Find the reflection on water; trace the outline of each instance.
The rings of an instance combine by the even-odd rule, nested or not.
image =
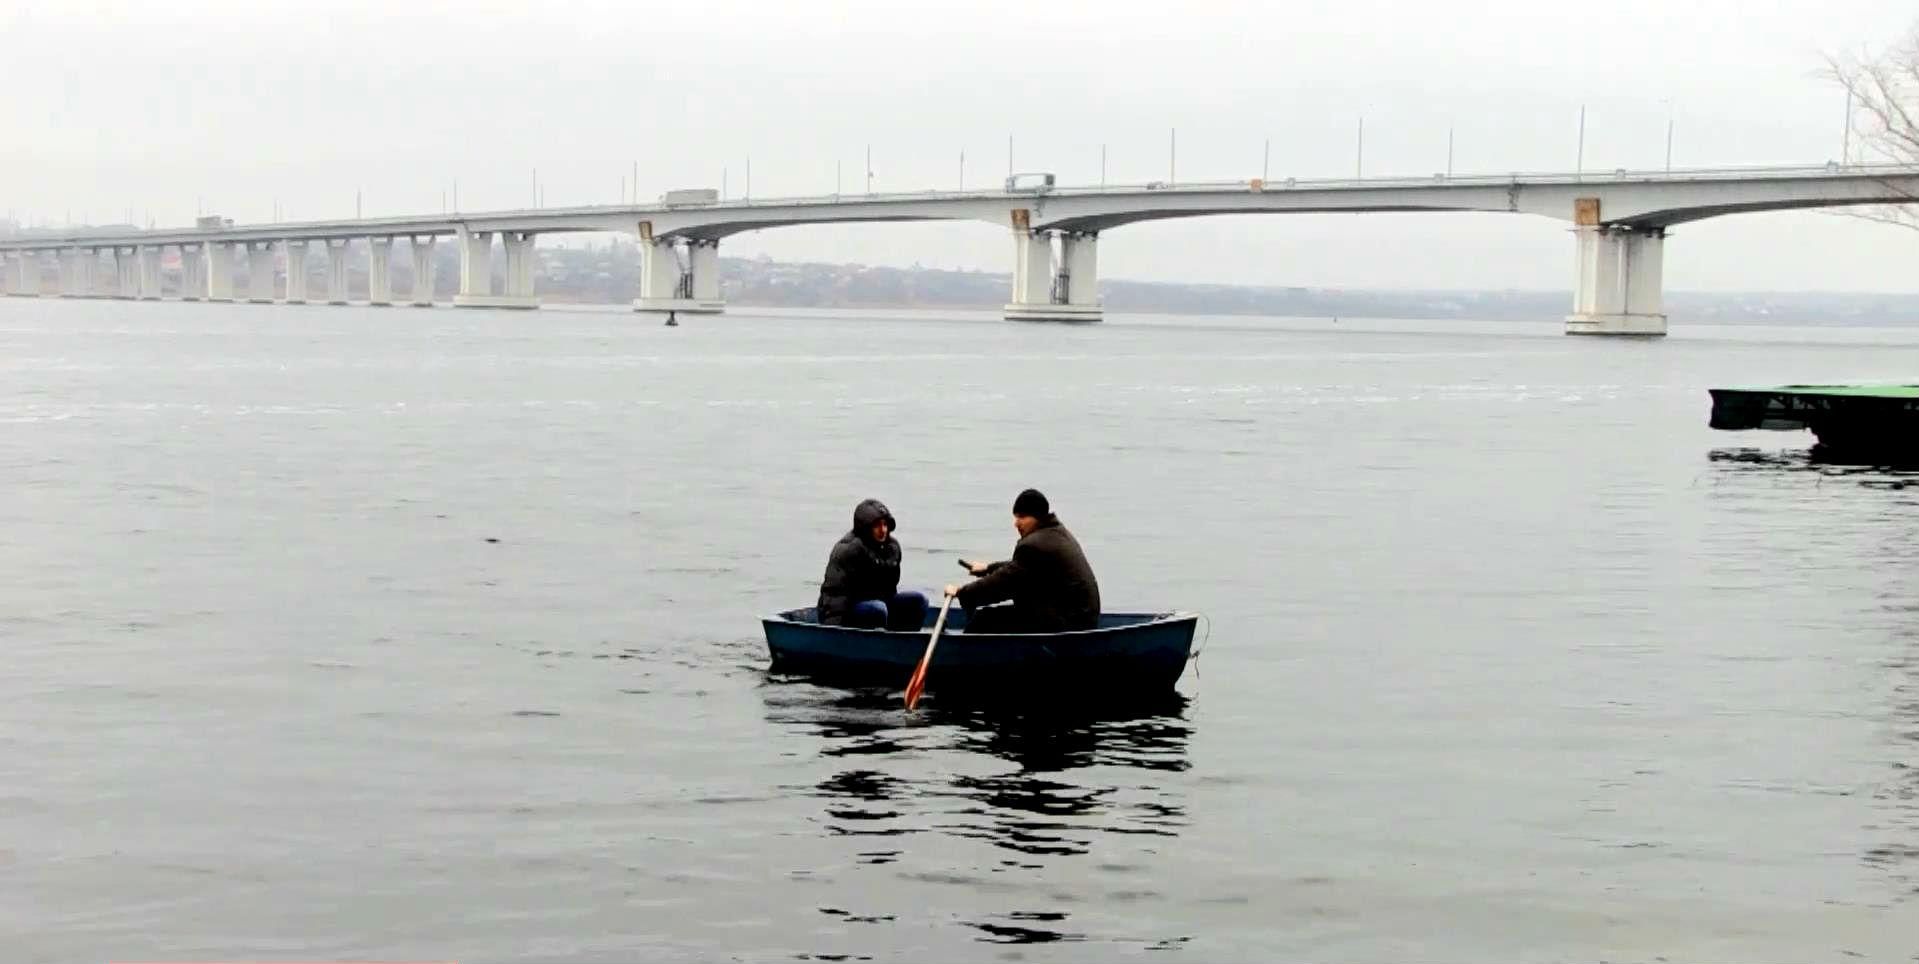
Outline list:
[[[1712,449],[1707,455],[1715,466],[1727,471],[1804,472],[1826,477],[1851,479],[1866,487],[1899,490],[1919,485],[1919,466],[1863,465],[1830,459],[1817,445],[1808,450],[1768,450],[1746,447]]]
[[[1873,798],[1880,806],[1877,824],[1866,828],[1874,842],[1861,855],[1864,864],[1888,874],[1915,895],[1919,890],[1919,771],[1919,595],[1912,588],[1919,585],[1919,499],[1905,494],[1888,497],[1866,522],[1883,535],[1872,558],[1860,563],[1874,567],[1895,588],[1883,598],[1881,608],[1891,624],[1894,646],[1884,664],[1891,676],[1884,726],[1887,737],[1888,775],[1873,791]],[[1709,457],[1721,471],[1745,474],[1772,473],[1810,473],[1825,478],[1843,479],[1866,488],[1896,492],[1919,486],[1919,470],[1901,467],[1848,465],[1827,461],[1816,445],[1811,451],[1772,452],[1746,448],[1712,450]]]
[[[1866,487],[1898,490],[1919,485],[1919,468],[1908,466],[1864,465],[1828,460],[1817,446],[1809,450],[1764,450],[1756,448],[1720,448],[1709,451],[1709,459],[1719,468],[1730,471],[1803,472],[1825,477],[1851,479]]]
[[[1189,823],[1183,790],[1171,777],[1189,769],[1187,699],[1175,694],[1158,703],[1124,708],[1030,711],[926,706],[909,716],[891,691],[826,689],[802,682],[772,681],[764,689],[768,720],[818,737],[820,758],[831,762],[833,772],[811,785],[785,788],[821,800],[826,834],[851,839],[860,864],[879,865],[897,862],[905,844],[886,840],[930,833],[983,844],[999,857],[982,859],[981,872],[1016,875],[1047,869],[1047,861],[1085,857],[1105,838],[1122,837],[1135,841],[1174,837]],[[1064,925],[1064,912],[1029,909],[994,920],[965,922],[987,943],[1027,943],[1089,939]]]
[[[1886,871],[1919,895],[1919,873],[1914,866],[1919,860],[1919,628],[1899,631],[1904,647],[1887,665],[1895,677],[1891,689],[1890,723],[1891,775],[1874,793],[1874,799],[1886,810],[1885,826],[1879,829],[1881,842],[1868,849],[1863,858],[1867,864]],[[1906,616],[1919,615],[1919,606],[1901,606]]]
[[[1891,773],[1872,795],[1885,814],[1880,841],[1865,853],[1866,862],[1889,873],[1912,893],[1919,894],[1919,593],[1913,592],[1919,578],[1919,505],[1908,496],[1890,501],[1879,521],[1885,536],[1880,543],[1879,564],[1894,568],[1897,588],[1885,607],[1894,625],[1892,632],[1898,645],[1884,662],[1890,678],[1886,734]]]

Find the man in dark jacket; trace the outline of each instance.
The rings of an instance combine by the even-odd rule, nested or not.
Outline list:
[[[901,573],[902,550],[892,534],[897,524],[887,507],[877,499],[867,499],[856,507],[852,529],[833,546],[823,577],[818,603],[818,621],[822,624],[915,631],[922,629],[927,602],[924,593],[897,591]]]
[[[1097,628],[1101,603],[1095,575],[1076,539],[1051,512],[1046,496],[1030,488],[1018,495],[1013,507],[1014,526],[1021,536],[1009,561],[988,564],[962,563],[978,578],[962,587],[946,587],[967,612],[967,633],[1046,633]],[[1011,605],[994,605],[1009,600]]]

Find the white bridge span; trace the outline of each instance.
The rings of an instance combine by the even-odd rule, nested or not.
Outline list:
[[[370,303],[394,304],[389,276],[393,244],[405,238],[414,266],[409,304],[431,305],[434,291],[432,248],[439,238],[452,238],[460,253],[460,286],[454,305],[477,307],[537,308],[533,247],[538,234],[622,231],[637,237],[643,261],[637,311],[721,312],[717,247],[729,235],[784,226],[852,222],[971,220],[1005,226],[1012,233],[1014,269],[1007,319],[1097,322],[1103,313],[1098,294],[1097,241],[1106,230],[1145,221],[1224,214],[1327,212],[1511,212],[1562,219],[1575,225],[1575,295],[1566,331],[1587,334],[1660,335],[1666,332],[1661,279],[1664,241],[1674,224],[1741,212],[1912,202],[1919,197],[1919,167],[1822,166],[1569,174],[1251,181],[713,200],[264,224],[231,224],[124,232],[82,231],[0,239],[0,283],[11,296],[43,296],[47,256],[55,258],[59,297],[161,298],[161,255],[168,246],[180,251],[184,299],[345,303],[350,241],[367,240]],[[326,290],[311,300],[305,266],[314,246],[325,252]],[[500,235],[505,261],[502,285],[494,289],[493,235]],[[273,247],[286,256],[286,284],[276,293]],[[245,291],[236,290],[236,261],[245,257]]]

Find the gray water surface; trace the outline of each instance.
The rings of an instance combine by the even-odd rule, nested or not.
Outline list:
[[[665,327],[623,311],[506,312],[7,300],[0,312],[0,944],[9,959],[873,960],[1912,959],[1919,936],[1919,497],[1902,477],[1809,466],[1806,435],[1708,431],[1706,387],[1919,375],[1919,330],[1684,327],[1658,343],[1565,339],[1555,327],[1123,317],[1085,328],[1007,324],[981,316],[747,312]],[[1092,556],[1109,608],[1203,610],[1212,634],[1177,703],[1091,721],[898,708],[895,696],[768,677],[759,615],[811,602],[826,553],[861,497],[882,497],[899,517],[908,584],[933,589],[961,574],[953,560],[1008,552],[1012,495],[1040,486]]]

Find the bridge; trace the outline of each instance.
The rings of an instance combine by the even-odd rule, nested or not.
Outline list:
[[[1010,229],[1013,252],[1012,291],[1003,313],[1008,320],[1099,321],[1097,243],[1104,231],[1141,222],[1223,214],[1414,212],[1508,212],[1560,219],[1574,226],[1575,278],[1568,333],[1652,336],[1666,333],[1662,280],[1664,244],[1672,227],[1701,219],[1745,212],[1895,203],[1919,200],[1919,168],[1828,164],[1816,167],[1732,168],[1645,172],[1261,180],[1089,187],[1025,186],[1011,179],[1003,190],[720,199],[714,191],[670,191],[660,202],[269,224],[238,224],[212,217],[189,229],[82,230],[0,239],[0,279],[7,295],[44,297],[46,257],[56,260],[58,297],[162,298],[162,252],[176,248],[182,261],[178,297],[191,300],[346,304],[351,241],[365,240],[370,303],[392,305],[391,249],[404,238],[412,260],[412,290],[404,302],[429,307],[434,297],[433,245],[446,237],[458,246],[458,307],[536,308],[534,242],[540,234],[614,231],[636,237],[641,253],[640,312],[722,312],[717,248],[724,239],[742,232],[809,224],[921,221],[982,221]],[[309,291],[308,257],[316,247],[326,259],[324,291]],[[285,284],[275,292],[274,248],[286,257]],[[497,291],[493,274],[496,234],[505,264]],[[235,287],[241,257],[245,263],[245,290]]]

